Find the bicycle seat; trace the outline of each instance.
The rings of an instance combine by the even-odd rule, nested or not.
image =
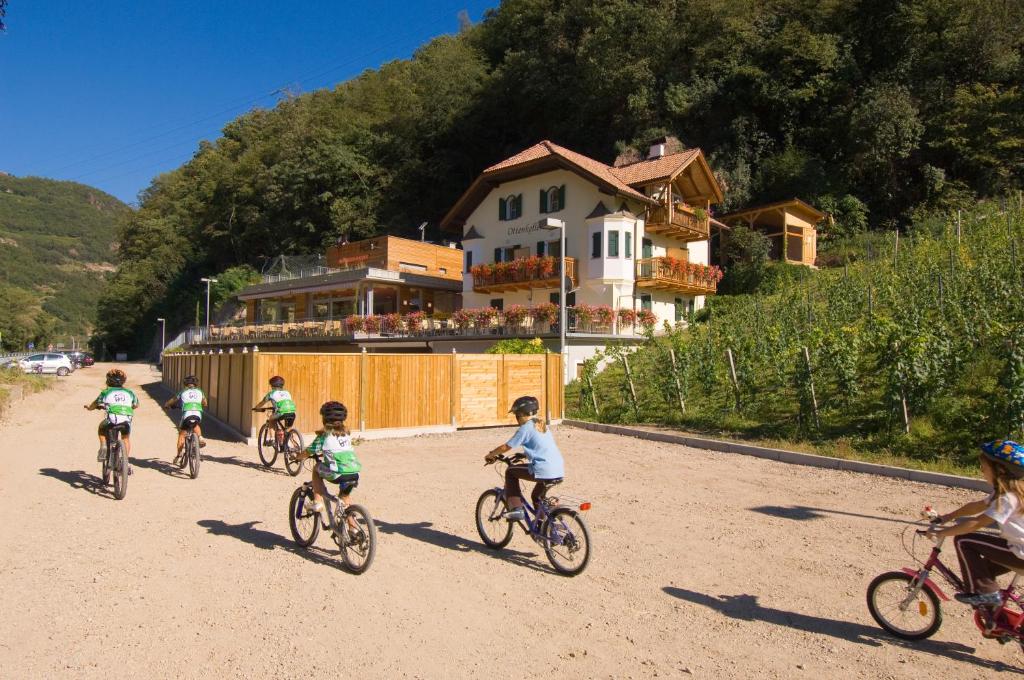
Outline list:
[[[125,432],[129,427],[129,423],[120,423],[116,424],[110,424],[107,429],[110,431],[114,431],[115,430],[121,432]]]

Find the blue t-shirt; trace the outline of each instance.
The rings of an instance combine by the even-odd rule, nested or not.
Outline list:
[[[532,476],[536,479],[552,479],[564,477],[564,461],[549,429],[543,433],[536,429],[535,423],[532,419],[522,424],[506,445],[512,448],[522,447],[524,453],[529,460],[529,468]]]

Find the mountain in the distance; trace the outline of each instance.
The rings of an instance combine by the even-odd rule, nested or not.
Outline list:
[[[0,327],[3,348],[20,350],[27,343],[68,342],[73,335],[81,344],[91,332],[95,317],[96,301],[110,273],[115,269],[115,242],[118,228],[131,209],[115,197],[92,187],[76,183],[33,177],[22,178],[0,173]]]

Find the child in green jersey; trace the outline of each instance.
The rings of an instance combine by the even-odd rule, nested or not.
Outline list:
[[[201,448],[207,444],[202,438],[201,422],[204,409],[208,403],[205,395],[198,385],[198,380],[193,374],[185,377],[182,391],[163,404],[165,409],[180,408],[182,413],[178,428],[177,452],[175,463],[180,459],[183,450],[186,436],[190,429],[194,429],[199,437],[199,444]]]
[[[131,424],[135,409],[139,408],[139,402],[134,392],[124,387],[127,377],[123,370],[113,369],[106,374],[106,387],[94,401],[83,407],[88,410],[104,409],[108,416],[99,424],[98,433],[100,447],[97,460],[101,462],[106,454],[108,428],[112,425],[124,425],[123,438],[126,455],[131,456]]]
[[[252,409],[257,410],[268,404],[272,405],[273,410],[268,419],[274,425],[276,442],[279,448],[283,443],[285,430],[293,425],[296,417],[296,405],[290,393],[284,389],[285,379],[280,376],[272,376],[269,381],[271,389]]]
[[[351,435],[345,424],[348,409],[338,401],[328,401],[321,406],[320,413],[323,419],[323,429],[317,432],[316,439],[297,457],[300,461],[310,457],[314,454],[319,454],[319,462],[312,472],[312,481],[314,496],[314,506],[310,509],[320,512],[326,511],[322,498],[326,490],[324,482],[327,481],[339,484],[339,495],[343,502],[348,505],[351,492],[358,484],[361,465],[353,449]],[[356,529],[355,521],[350,516],[349,521],[351,528]]]

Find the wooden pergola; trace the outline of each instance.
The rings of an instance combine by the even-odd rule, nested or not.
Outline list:
[[[730,226],[743,225],[762,233],[772,240],[771,258],[790,263],[814,267],[816,259],[817,233],[816,225],[830,216],[797,198],[754,207],[729,213],[721,217],[721,221]]]

